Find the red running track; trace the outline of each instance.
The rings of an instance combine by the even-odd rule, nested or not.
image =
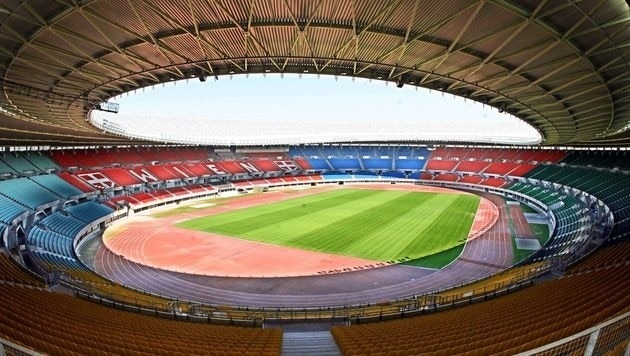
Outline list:
[[[169,271],[201,275],[236,277],[288,277],[340,273],[382,267],[389,264],[384,262],[280,246],[228,237],[220,235],[180,228],[174,225],[179,221],[193,217],[216,214],[223,212],[321,192],[322,188],[299,191],[281,191],[240,197],[220,206],[207,208],[193,213],[177,214],[164,219],[144,215],[128,219],[126,223],[108,229],[103,237],[104,244],[114,253],[136,263]],[[487,199],[481,198],[469,235],[469,240],[476,238],[485,232],[497,221],[499,214],[497,207]],[[420,186],[393,186],[389,184],[371,184],[357,187],[364,189],[397,190],[447,193],[448,194],[471,194],[444,188]],[[326,190],[343,188],[325,187]]]

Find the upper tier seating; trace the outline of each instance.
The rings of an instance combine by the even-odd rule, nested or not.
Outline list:
[[[407,170],[414,171],[421,170],[425,167],[426,160],[422,159],[401,159],[399,158],[394,160],[395,169],[400,170]]]
[[[441,173],[436,175],[432,178],[435,180],[444,181],[456,182],[458,178],[457,174],[451,173]]]
[[[571,165],[578,166],[592,166],[606,168],[618,168],[622,170],[630,170],[630,152],[626,151],[577,151],[568,153],[566,157],[561,162]]]
[[[45,175],[34,176],[29,178],[38,184],[60,196],[66,199],[75,196],[81,195],[83,192],[77,188],[56,175],[52,174]]]
[[[202,162],[207,161],[209,152],[203,148],[178,148],[152,147],[143,147],[139,148],[116,148],[93,150],[69,150],[51,151],[51,158],[61,166],[65,168],[70,168],[75,167],[88,169],[112,166],[146,165],[155,162],[163,163],[176,162]]]
[[[94,192],[95,190],[94,188],[76,176],[68,172],[62,172],[57,175],[62,179],[71,184],[82,192],[87,193]]]
[[[273,152],[269,151],[271,152],[252,152],[242,153],[245,157],[256,160],[259,159],[263,159],[267,160],[271,159],[276,160],[283,160],[286,156],[287,154],[283,151],[277,151]]]
[[[326,159],[320,158],[311,158],[307,160],[308,164],[309,167],[310,165],[310,169],[317,170],[327,170],[331,169],[331,167]]]
[[[507,181],[501,178],[488,178],[486,179],[479,184],[484,185],[496,187],[502,187],[507,184]]]
[[[465,176],[459,179],[458,182],[466,183],[477,184],[484,180],[484,178],[480,176],[474,175],[470,176]]]
[[[178,180],[185,177],[179,172],[173,170],[173,166],[165,165],[150,165],[148,166],[144,166],[142,169],[147,171],[151,173],[154,177],[161,181]],[[181,169],[179,170],[186,174],[190,174]],[[142,176],[142,173],[139,174]]]
[[[78,150],[74,152],[75,158],[81,167],[102,167],[106,165],[99,159],[100,154],[98,150]]]
[[[198,161],[206,161],[208,158],[208,153],[202,148],[176,148],[159,147],[155,148],[139,148],[137,152],[140,157],[146,162],[160,162],[164,163],[171,162]]]
[[[363,170],[378,170],[387,171],[391,170],[408,171],[415,171],[423,169],[429,153],[426,147],[379,146],[335,147],[306,146],[304,147],[291,147],[288,154],[295,159],[296,164],[303,169],[325,170],[350,170],[354,171]]]
[[[192,175],[196,177],[200,177],[207,176],[213,174],[208,169],[203,163],[186,163],[178,165],[186,169],[186,171],[191,173]]]
[[[140,184],[145,183],[141,181],[136,177],[130,174],[129,171],[121,168],[107,168],[99,171],[108,177],[117,184],[122,186],[126,186]]]
[[[252,163],[259,169],[262,171],[267,172],[278,172],[282,170],[271,160],[269,159],[256,159],[258,160],[249,161]]]
[[[5,153],[0,156],[0,159],[14,170],[19,173],[39,173],[42,171],[39,169],[29,161],[20,154],[16,152],[14,153]]]
[[[4,161],[0,160],[0,176],[13,176],[17,174],[19,173],[16,171],[7,164]]]
[[[99,219],[112,213],[113,211],[112,209],[104,205],[98,203],[94,201],[87,201],[82,203],[64,208],[69,214],[85,223],[88,223]]]
[[[467,148],[445,147],[435,148],[430,157],[434,159],[440,158],[443,160],[457,160],[461,161],[473,159],[479,161],[483,160],[496,162],[501,160],[531,162],[548,162],[555,163],[561,160],[565,156],[565,151],[545,150],[531,150],[509,149],[481,148]]]
[[[479,161],[462,161],[456,166],[456,171],[463,172],[478,173],[484,170],[489,164],[489,162]]]
[[[433,171],[453,171],[459,162],[457,161],[443,160],[439,160],[429,159],[426,166],[426,170]]]
[[[361,169],[361,166],[359,160],[355,158],[330,158],[328,160],[332,166],[334,170],[357,170]]]
[[[308,170],[312,169],[312,167],[309,162],[308,160],[301,158],[294,158],[293,160],[299,168],[300,168],[304,170]]]
[[[76,156],[73,151],[69,150],[57,150],[53,151],[50,151],[50,155],[54,162],[63,168],[80,167],[80,164]]]
[[[59,200],[59,196],[57,196],[42,186],[27,178],[18,178],[6,181],[0,181],[0,194],[4,195],[17,202],[29,208],[34,209],[39,206],[48,203]]]
[[[482,172],[485,174],[494,174],[504,176],[506,175],[519,166],[519,164],[512,162],[493,162]]]
[[[30,162],[39,169],[39,171],[46,173],[52,171],[58,171],[62,168],[54,162],[51,158],[48,152],[39,152],[28,151],[24,152],[20,152],[20,155]]]
[[[248,172],[243,166],[239,164],[241,162],[233,161],[217,161],[219,162],[215,162],[211,163],[214,164],[219,170],[228,174],[234,175],[241,174],[247,174]],[[219,174],[218,170],[216,173]]]
[[[516,168],[509,172],[508,176],[522,177],[536,167],[536,165],[535,164],[527,163],[521,163],[521,164],[516,167]]]

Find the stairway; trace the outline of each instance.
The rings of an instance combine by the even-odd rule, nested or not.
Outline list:
[[[299,355],[327,355],[332,356],[341,354],[330,332],[328,331],[315,331],[313,332],[286,332],[283,334],[282,353],[283,356]]]

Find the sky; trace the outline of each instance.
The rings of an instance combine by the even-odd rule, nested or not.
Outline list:
[[[483,131],[484,126],[491,124],[512,126],[520,132],[527,129],[519,120],[488,106],[448,94],[407,85],[398,89],[394,83],[341,76],[337,77],[311,74],[281,76],[277,74],[257,75],[245,75],[221,76],[216,80],[209,76],[204,83],[194,78],[143,89],[109,100],[120,104],[120,113],[151,115],[216,119],[280,121],[285,122],[399,122],[461,124],[468,129],[476,123],[480,124],[477,129]],[[536,130],[531,129],[532,135],[537,136]]]

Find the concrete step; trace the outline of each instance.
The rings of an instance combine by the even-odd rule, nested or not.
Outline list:
[[[316,332],[286,332],[283,334],[282,355],[288,356],[297,355],[315,355],[336,356],[341,354],[330,332],[328,331],[318,331]]]

